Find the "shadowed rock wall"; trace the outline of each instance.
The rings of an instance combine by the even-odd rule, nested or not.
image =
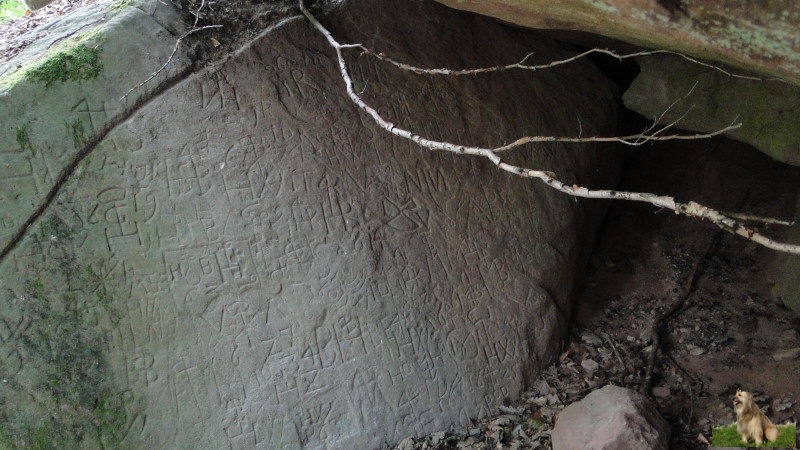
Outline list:
[[[142,448],[366,448],[467,422],[522,391],[525,382],[556,356],[569,317],[572,288],[605,205],[579,201],[497,170],[488,161],[429,152],[382,132],[348,100],[330,48],[305,20],[297,17],[268,32],[222,64],[193,75],[143,107],[105,136],[69,179],[52,205],[1,265],[3,342],[2,390],[5,438],[21,443],[49,430],[62,430],[58,442]],[[586,135],[615,134],[619,107],[611,85],[585,62],[537,73],[514,72],[477,77],[439,78],[408,74],[354,53],[350,59],[357,88],[390,120],[431,137],[478,145],[501,145],[523,134]],[[540,59],[568,56],[549,42],[426,2],[352,0],[324,20],[338,35],[419,65],[463,67],[511,62],[533,50]],[[615,182],[619,161],[612,147],[545,144],[508,158],[556,172],[567,182],[606,188]]]
[[[735,123],[742,123],[741,127],[728,133],[729,137],[748,143],[778,161],[794,165],[800,165],[800,136],[797,128],[800,87],[774,80],[757,81],[732,77],[671,55],[659,55],[637,59],[641,71],[623,97],[626,106],[649,118],[657,119],[665,125],[677,122],[681,128],[703,132],[713,132]]]

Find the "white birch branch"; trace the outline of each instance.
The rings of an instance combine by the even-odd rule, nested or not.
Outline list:
[[[359,43],[352,47],[361,49],[363,53],[396,66],[401,69],[420,74],[439,75],[452,75],[456,76],[477,74],[515,69],[535,71],[554,67],[573,62],[593,54],[603,54],[619,60],[663,54],[677,56],[698,65],[718,71],[730,77],[760,81],[765,81],[761,78],[732,73],[719,66],[712,65],[680,53],[667,50],[649,50],[626,54],[619,54],[611,50],[594,48],[569,58],[538,65],[525,64],[535,53],[529,53],[517,63],[472,69],[423,68],[411,65],[391,58],[382,53],[373,51]],[[778,79],[769,80],[782,81]]]
[[[648,203],[658,207],[671,210],[675,213],[710,221],[724,230],[738,235],[771,249],[800,255],[800,246],[775,241],[760,234],[754,229],[746,227],[739,222],[713,209],[692,201],[685,203],[676,202],[673,197],[645,193],[611,190],[593,190],[577,185],[568,185],[559,180],[554,173],[517,166],[504,162],[496,152],[531,142],[591,142],[614,141],[620,142],[631,140],[632,136],[581,138],[536,137],[523,137],[511,144],[495,149],[472,147],[427,139],[408,130],[398,127],[386,120],[373,108],[363,101],[355,91],[343,54],[344,49],[365,47],[359,44],[340,44],[304,5],[303,0],[299,0],[300,9],[312,24],[326,39],[336,53],[340,72],[345,84],[347,94],[356,105],[373,118],[377,124],[391,134],[414,142],[423,147],[433,150],[441,150],[455,153],[482,156],[488,159],[500,169],[522,177],[538,179],[552,188],[571,196],[598,199],[616,199]],[[635,138],[646,138],[652,140],[664,140],[668,136],[648,136],[636,135]],[[696,139],[713,135],[692,135],[678,138],[683,139]],[[722,130],[713,134],[722,134]]]

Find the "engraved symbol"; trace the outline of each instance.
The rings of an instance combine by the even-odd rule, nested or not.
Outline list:
[[[86,119],[86,120],[90,126],[91,133],[96,133],[99,128],[100,130],[107,120],[108,116],[104,105],[98,108],[90,106],[88,101],[85,97],[72,107],[70,111],[81,113],[81,116]]]
[[[109,251],[115,251],[118,243],[123,246],[125,242],[141,246],[149,247],[149,242],[143,239],[140,229],[141,225],[150,221],[155,216],[157,209],[157,203],[154,195],[145,191],[132,195],[126,190],[122,188],[108,188],[97,194],[98,203],[90,214],[89,223],[95,224],[101,221],[106,224],[105,233],[107,244]]]
[[[31,320],[27,316],[23,316],[14,321],[10,319],[0,318],[0,370],[7,376],[13,376],[20,372],[24,366],[24,360],[17,347],[17,341],[23,338],[22,336],[31,324]]]

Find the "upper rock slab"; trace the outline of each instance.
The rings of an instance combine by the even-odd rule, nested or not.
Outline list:
[[[619,39],[649,48],[664,48],[785,80],[800,85],[800,9],[793,0],[782,0],[766,2],[744,2],[737,0],[604,0],[564,0],[556,2],[545,0],[436,0],[451,7],[475,12],[527,27],[542,29],[564,29],[590,32]]]

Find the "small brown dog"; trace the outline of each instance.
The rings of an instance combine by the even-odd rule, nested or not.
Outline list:
[[[742,442],[747,443],[751,437],[757,445],[762,443],[764,436],[771,442],[777,440],[779,433],[778,429],[771,422],[761,411],[754,401],[751,392],[737,390],[736,394],[733,398],[733,402],[737,417],[737,431],[742,437]]]

